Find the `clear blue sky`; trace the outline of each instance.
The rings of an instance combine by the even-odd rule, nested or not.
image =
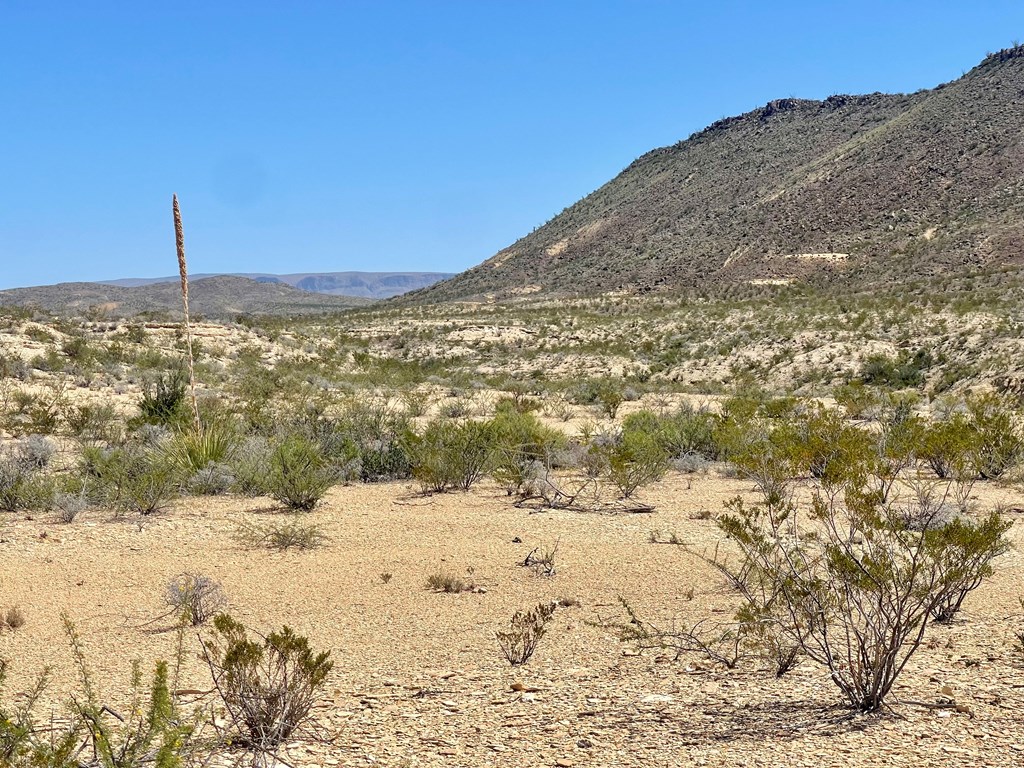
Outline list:
[[[647,150],[676,142],[721,117],[747,111],[773,98],[881,91],[913,91],[957,78],[985,55],[1024,37],[1024,2],[643,2],[476,0],[289,2],[62,2],[0,0],[0,287],[175,273],[170,194],[181,197],[191,271],[462,270],[488,257],[603,183]]]

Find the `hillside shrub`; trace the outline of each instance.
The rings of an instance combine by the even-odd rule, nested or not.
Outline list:
[[[923,383],[925,373],[933,366],[935,359],[929,350],[922,348],[912,353],[905,350],[900,352],[895,358],[879,354],[868,356],[862,363],[860,374],[861,384],[898,388],[919,386]]]

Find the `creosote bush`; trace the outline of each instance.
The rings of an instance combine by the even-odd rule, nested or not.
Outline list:
[[[473,421],[456,421],[440,417],[429,423],[421,434],[407,436],[407,451],[411,460],[413,476],[419,481],[424,492],[438,493],[453,490],[468,490],[486,474],[491,466],[495,452],[492,424]]]
[[[604,472],[607,478],[618,490],[624,500],[631,498],[638,489],[663,477],[670,465],[670,456],[656,428],[656,422],[648,414],[641,412],[630,416],[625,421],[621,432],[597,448],[604,461]]]
[[[308,511],[314,508],[338,478],[338,469],[330,463],[319,445],[302,433],[296,432],[286,436],[274,445],[270,452],[262,486],[265,493],[292,510]]]
[[[144,515],[150,515],[163,511],[179,496],[181,479],[180,473],[159,448],[133,442],[119,448],[105,449],[95,446],[87,446],[83,451],[82,470],[96,499],[119,510],[128,510]]]
[[[921,642],[929,620],[938,608],[952,599],[960,600],[991,572],[991,560],[1006,548],[1004,534],[1009,525],[995,512],[976,522],[960,519],[940,523],[939,509],[927,496],[901,500],[887,499],[872,477],[869,459],[827,473],[828,480],[813,490],[809,508],[802,509],[786,496],[765,494],[765,503],[751,506],[736,498],[718,519],[719,526],[738,546],[743,556],[737,568],[716,557],[715,562],[745,598],[744,614],[771,628],[774,637],[798,646],[807,658],[826,667],[848,702],[864,712],[878,709]],[[924,506],[913,515],[921,524],[910,529],[905,523],[907,506]]]

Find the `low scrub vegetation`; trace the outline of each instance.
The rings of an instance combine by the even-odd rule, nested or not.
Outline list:
[[[532,657],[540,641],[547,632],[548,625],[551,621],[558,603],[550,603],[542,603],[527,611],[517,611],[513,616],[508,630],[496,632],[496,636],[499,647],[506,660],[513,666],[523,665]]]
[[[315,652],[307,639],[288,627],[254,639],[243,625],[223,613],[214,619],[215,633],[204,642],[204,653],[214,684],[227,712],[227,722],[219,727],[226,742],[244,747],[259,756],[272,756],[306,721],[322,694],[333,665],[329,652]]]
[[[281,551],[292,550],[306,551],[324,546],[329,540],[321,525],[295,518],[282,521],[273,521],[262,524],[246,522],[239,526],[235,535],[237,541],[246,548],[263,548]]]

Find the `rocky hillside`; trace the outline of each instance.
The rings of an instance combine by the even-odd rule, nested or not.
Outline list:
[[[16,305],[30,307],[57,314],[129,317],[145,312],[165,314],[176,316],[181,314],[181,300],[179,284],[176,280],[134,287],[114,286],[97,283],[65,283],[53,285],[0,291],[0,305]],[[306,292],[284,284],[258,282],[243,277],[219,276],[192,280],[190,284],[190,308],[193,313],[211,318],[228,318],[241,314],[297,314],[337,311],[369,303],[366,299],[324,295]]]
[[[957,81],[909,95],[834,96],[822,101],[781,99],[746,114],[717,122],[681,143],[643,155],[614,179],[527,236],[456,278],[408,295],[402,300],[423,302],[518,295],[699,290],[800,281],[887,280],[1023,262],[1024,239],[1024,45],[994,53]]]

